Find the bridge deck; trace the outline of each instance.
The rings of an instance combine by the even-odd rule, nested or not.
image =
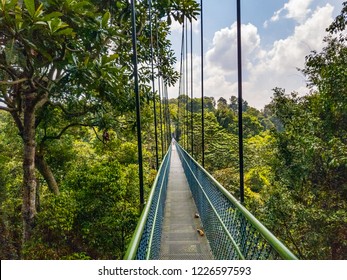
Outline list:
[[[201,259],[213,259],[209,244],[205,235],[201,237],[197,230],[198,229],[202,229],[200,219],[195,217],[195,213],[197,213],[197,209],[195,204],[181,163],[175,145],[172,146],[171,164],[168,185],[167,194],[162,232],[161,242],[160,259],[169,259],[173,260],[178,259],[192,259],[196,260]]]

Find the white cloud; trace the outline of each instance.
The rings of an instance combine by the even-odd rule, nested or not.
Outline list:
[[[271,49],[267,51],[262,50],[261,58],[253,68],[249,72],[249,78],[245,83],[245,98],[252,104],[257,107],[262,106],[269,102],[272,94],[271,90],[277,86],[285,88],[289,91],[294,91],[303,92],[305,84],[304,76],[296,68],[304,68],[305,57],[311,50],[321,50],[323,46],[323,39],[326,34],[324,29],[332,22],[333,7],[328,4],[324,7],[318,8],[313,13],[311,17],[301,24],[296,27],[292,35],[285,39],[275,41]]]
[[[284,9],[287,11],[286,18],[291,18],[297,20],[298,22],[302,22],[306,17],[307,14],[311,11],[309,8],[310,4],[314,1],[312,0],[290,0],[289,2],[284,5]]]
[[[275,22],[280,20],[282,16],[288,19],[293,19],[296,21],[301,23],[304,22],[307,17],[307,16],[311,11],[309,8],[313,0],[289,0],[282,8],[274,12],[274,13],[270,20],[265,21],[264,25],[265,29],[268,26],[269,22]]]
[[[275,41],[269,49],[262,48],[260,36],[256,27],[252,24],[242,25],[242,32],[243,56],[243,95],[250,105],[260,108],[271,101],[272,89],[276,87],[280,87],[284,88],[288,91],[301,91],[305,93],[305,82],[304,77],[301,73],[297,71],[297,68],[303,68],[305,56],[312,50],[321,50],[323,46],[323,39],[326,34],[325,29],[332,21],[333,6],[327,4],[326,6],[317,8],[306,21],[297,25],[292,34],[285,39]],[[234,24],[229,28],[225,28],[216,32],[211,46],[207,52],[204,70],[205,80],[205,96],[215,96],[217,100],[221,96],[227,99],[232,95],[237,95],[236,48],[236,25]],[[200,60],[199,56],[194,56],[194,92],[196,97],[200,96]]]
[[[206,54],[204,63],[204,91],[207,96],[215,96],[217,100],[221,96],[227,99],[237,94],[237,86],[236,81],[237,77],[236,68],[237,70],[236,27],[236,22],[229,28],[225,28],[220,30],[215,33],[212,44]],[[246,25],[242,25],[242,32],[243,54],[244,62],[248,69],[248,70],[253,67],[253,63],[250,58],[258,55],[262,51],[259,49],[260,41],[260,37],[256,27],[250,23]],[[193,79],[194,83],[194,97],[201,97],[201,55],[193,55],[193,71],[194,75]],[[170,89],[170,96],[177,96],[179,90],[179,86],[178,84]],[[190,61],[188,61],[188,72],[190,76]],[[180,66],[177,63],[176,70],[179,71]],[[187,57],[191,57],[189,53]]]
[[[326,35],[325,28],[333,21],[333,6],[327,3],[324,7],[319,7],[312,11],[303,22],[297,24],[291,35],[286,38],[274,41],[270,46],[264,47],[261,40],[257,27],[251,24],[242,25],[243,65],[243,95],[250,105],[260,109],[271,101],[272,93],[272,88],[279,87],[285,88],[287,92],[293,91],[297,91],[302,94],[307,93],[305,77],[296,68],[304,68],[305,56],[313,50],[321,51],[323,44],[323,39]],[[205,78],[204,83],[204,94],[207,96],[214,96],[217,101],[219,97],[223,97],[228,100],[233,95],[237,95],[236,26],[234,23],[231,27],[222,29],[216,32],[212,42],[205,56],[204,74]],[[201,93],[200,84],[200,54],[194,57],[194,96],[199,97]],[[174,90],[170,90],[173,94],[170,96],[177,96],[178,86]]]
[[[237,51],[236,47],[237,37],[237,27],[235,22],[230,28],[225,28],[221,30],[216,32],[213,40],[212,47],[208,50],[206,55],[207,59],[208,66],[214,68],[218,67],[222,70],[227,72],[227,74],[236,70],[237,58]],[[242,46],[243,56],[246,60],[246,65],[250,65],[250,57],[252,57],[252,54],[256,52],[259,47],[260,43],[260,37],[258,33],[257,27],[256,27],[250,23],[246,25],[242,25]]]

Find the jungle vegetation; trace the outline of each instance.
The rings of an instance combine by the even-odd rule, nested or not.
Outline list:
[[[2,0],[0,7],[0,259],[122,259],[140,215],[137,146],[130,17],[131,13],[129,1],[20,0]],[[243,100],[243,120],[244,124],[246,207],[301,259],[347,259],[347,38],[346,34],[347,6],[346,1],[340,14],[327,29],[324,50],[307,54],[305,68],[300,70],[307,80],[307,94],[302,96],[279,87],[274,89],[271,103],[259,110],[250,106]],[[158,117],[158,157],[162,158],[170,142],[171,133],[197,160],[201,162],[201,98],[191,99],[185,95],[169,100],[151,90],[151,60],[155,61],[155,78],[170,86],[178,81],[180,75],[173,69],[176,59],[168,37],[170,24],[174,19],[182,23],[184,17],[195,18],[199,12],[199,7],[195,0],[183,1],[154,0],[152,19],[155,24],[154,40],[156,47],[153,59],[149,51],[151,44],[147,1],[137,1],[137,26],[144,165],[145,196],[147,195],[156,175],[154,111],[154,100]],[[204,97],[205,143],[205,167],[234,197],[239,197],[237,98],[231,93],[229,99]],[[163,114],[166,110],[170,115],[170,122]]]

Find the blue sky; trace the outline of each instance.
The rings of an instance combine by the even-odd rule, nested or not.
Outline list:
[[[305,78],[296,68],[303,68],[305,56],[313,50],[320,51],[324,45],[322,40],[326,34],[325,29],[340,12],[343,0],[241,0],[243,59],[243,95],[250,105],[260,109],[271,101],[272,89],[276,87],[285,88],[287,92],[294,91],[304,94],[308,92],[305,86]],[[236,48],[236,0],[203,0],[204,8],[204,50],[205,96],[214,96],[217,101],[220,96],[228,99],[233,95],[237,95]],[[193,48],[194,64],[193,69],[194,93],[196,97],[201,96],[200,83],[200,20],[193,24],[194,35],[193,40]],[[179,62],[181,39],[181,28],[177,24],[173,24],[171,39]],[[178,91],[178,86],[169,89],[169,97],[177,97]]]

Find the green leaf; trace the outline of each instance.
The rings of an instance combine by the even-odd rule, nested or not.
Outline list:
[[[116,4],[117,8],[120,9],[123,7],[123,3],[119,1],[117,1]]]
[[[74,33],[72,28],[66,28],[64,29],[54,33],[54,35],[72,35],[76,34]]]
[[[17,30],[20,30],[21,29],[23,24],[22,13],[20,6],[17,5],[15,8],[15,22]]]
[[[35,12],[33,17],[35,18],[33,19],[37,19],[43,12],[42,9],[43,11],[43,5],[42,2]]]
[[[102,64],[106,64],[110,62],[115,60],[115,59],[119,58],[119,54],[115,53],[116,54],[113,54],[109,56],[104,56],[102,59],[102,61],[103,59]]]
[[[81,11],[86,9],[89,5],[90,7],[90,3],[87,1],[84,1],[80,2],[76,4],[74,4],[73,8],[75,11],[80,10],[81,10]]]
[[[54,12],[50,13],[46,15],[42,18],[42,21],[47,21],[52,19],[53,18],[58,18],[62,16],[63,14],[60,12]]]
[[[107,24],[110,18],[110,12],[107,11],[104,15],[102,19],[102,27],[105,28],[107,27]]]
[[[112,61],[118,58],[119,58],[119,54],[113,54],[109,56],[108,61]]]
[[[47,26],[47,22],[41,21],[37,21],[33,24],[36,25],[40,25]]]
[[[34,17],[35,13],[35,4],[34,0],[24,0],[24,2],[29,14],[30,14],[31,17]]]
[[[84,61],[84,66],[87,67],[90,59],[90,57],[88,54]]]

